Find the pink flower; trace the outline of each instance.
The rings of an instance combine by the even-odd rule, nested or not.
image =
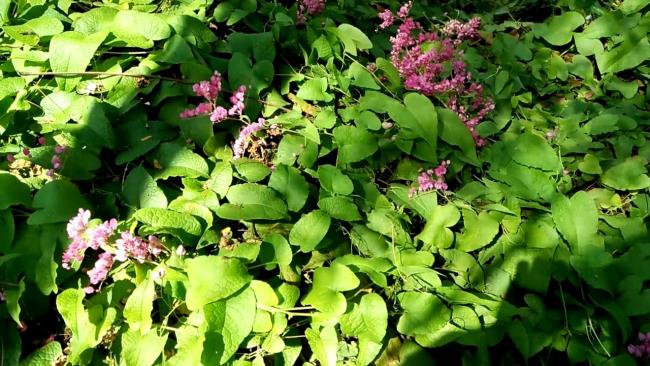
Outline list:
[[[494,107],[492,100],[483,96],[483,86],[472,82],[472,75],[467,69],[466,64],[463,59],[463,52],[458,47],[463,40],[478,38],[479,18],[475,18],[466,23],[453,20],[447,23],[442,32],[446,39],[441,38],[439,34],[425,31],[420,24],[407,15],[410,10],[411,2],[401,6],[398,17],[404,21],[398,28],[397,34],[389,39],[392,45],[391,60],[404,80],[404,85],[406,89],[414,90],[430,96],[437,95],[449,96],[448,107],[456,113],[472,134],[477,145],[481,146],[485,144],[485,140],[481,138],[475,130],[475,126],[479,124]],[[379,16],[388,19],[388,13]]]
[[[91,284],[95,285],[105,280],[108,274],[108,273],[114,262],[113,256],[109,252],[104,252],[99,255],[99,259],[95,263],[93,269],[89,270],[87,273],[90,279]]]
[[[14,155],[10,153],[11,154],[7,154],[6,158],[9,163],[13,163],[16,160]]]
[[[459,43],[465,40],[473,40],[479,38],[478,29],[480,28],[481,22],[480,18],[476,17],[467,22],[468,23],[463,23],[457,20],[452,20],[448,21],[442,29],[442,33],[450,37],[455,38],[454,42]]]
[[[297,12],[297,16],[298,24],[303,24],[306,20],[306,14],[315,15],[323,11],[325,7],[325,0],[300,0],[298,6]]]
[[[29,148],[23,148],[22,152],[23,152],[24,155],[31,158],[31,153]]]
[[[248,145],[248,139],[250,135],[261,130],[264,126],[267,121],[263,118],[259,118],[256,123],[252,123],[246,126],[241,129],[238,137],[233,144],[233,151],[235,159],[240,158],[243,156]]]
[[[62,154],[66,151],[66,147],[62,145],[56,145],[54,149],[55,153],[59,155]]]
[[[227,118],[228,114],[228,110],[227,110],[223,107],[219,106],[214,109],[210,116],[210,120],[214,123],[217,123],[222,121]]]
[[[117,220],[114,218],[104,222],[96,227],[86,231],[86,235],[88,239],[88,246],[93,249],[96,250],[103,246],[108,244],[108,240],[113,234],[117,227]]]
[[[444,176],[447,172],[447,168],[451,161],[447,160],[441,162],[439,166],[434,169],[430,169],[426,171],[420,173],[418,177],[418,184],[417,188],[413,188],[410,194],[413,195],[417,192],[424,192],[434,190],[439,190],[444,191],[448,189],[448,187],[444,179]]]
[[[121,233],[120,239],[116,240],[117,252],[115,255],[115,259],[121,262],[126,261],[130,257],[132,257],[142,264],[148,255],[148,244],[141,238],[125,231]]]
[[[230,97],[230,101],[232,106],[228,111],[228,115],[236,115],[241,116],[245,108],[244,99],[245,99],[245,95],[247,88],[243,85],[238,88],[238,90]]]
[[[41,136],[38,139],[38,144],[42,146],[46,144],[46,140],[45,137]]]
[[[447,172],[447,168],[450,163],[449,159],[445,161],[442,161],[440,165],[434,169],[434,172],[437,177],[444,177],[444,176]]]
[[[67,225],[66,230],[69,238],[75,240],[79,239],[83,240],[82,236],[86,229],[91,216],[91,211],[80,208],[77,215],[70,220]]]
[[[378,16],[382,22],[379,26],[380,29],[384,29],[387,28],[393,24],[395,19],[393,13],[389,10],[388,9],[381,12],[378,15]]]
[[[401,6],[397,14],[398,17],[403,19],[407,17],[411,9],[412,5],[412,0],[411,0]]]
[[[156,236],[150,235],[147,239],[149,243],[149,251],[153,256],[157,256],[162,252],[163,248],[162,242]]]
[[[61,159],[59,155],[54,155],[51,160],[52,165],[54,170],[57,170],[61,168]]]
[[[221,90],[221,76],[219,72],[215,71],[213,75],[210,80],[202,81],[193,85],[193,90],[196,96],[204,98],[209,101],[214,101],[218,96]]]
[[[80,262],[83,260],[85,251],[88,246],[84,236],[91,214],[89,210],[79,209],[78,215],[72,218],[68,223],[66,229],[68,236],[72,241],[67,248],[63,255],[62,262],[62,267],[69,270],[71,261],[76,261]]]

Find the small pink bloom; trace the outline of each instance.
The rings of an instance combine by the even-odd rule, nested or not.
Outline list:
[[[100,254],[98,259],[95,264],[93,269],[89,270],[87,273],[90,279],[91,284],[95,285],[105,280],[114,262],[113,256],[109,252],[104,252]]]
[[[62,145],[56,145],[54,149],[55,153],[59,155],[65,153],[66,149],[66,147]]]
[[[45,137],[41,136],[38,139],[38,144],[42,146],[46,144],[46,140]]]
[[[210,120],[214,123],[217,123],[222,121],[227,118],[228,114],[228,110],[221,106],[219,106],[214,109],[210,116]]]
[[[393,13],[389,10],[388,9],[381,12],[378,15],[378,16],[382,22],[379,26],[379,28],[383,29],[387,28],[393,24],[395,19]]]
[[[16,160],[14,155],[12,154],[7,154],[6,158],[9,163],[13,163]]]

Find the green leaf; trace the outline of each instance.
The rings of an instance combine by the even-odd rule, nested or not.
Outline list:
[[[5,300],[7,312],[11,318],[18,326],[22,326],[20,319],[21,311],[20,300],[25,291],[25,284],[24,279],[20,279],[17,286],[6,289],[3,292]]]
[[[267,166],[259,161],[246,158],[242,158],[233,160],[233,164],[238,173],[248,182],[257,182],[263,179],[271,173],[271,169]]]
[[[49,46],[49,59],[51,70],[56,73],[78,73],[86,71],[89,64],[95,53],[106,37],[107,32],[101,32],[90,35],[86,35],[78,32],[69,31],[52,36]],[[59,76],[55,78],[61,90],[72,91],[82,78],[78,76]]]
[[[596,245],[594,238],[598,230],[598,212],[595,204],[591,197],[584,191],[579,191],[570,199],[562,195],[558,195],[553,201],[551,207],[554,221],[558,230],[571,246],[575,254],[589,254],[588,247]]]
[[[36,194],[32,205],[36,211],[30,215],[27,221],[29,225],[39,225],[52,223],[65,222],[77,214],[79,208],[90,208],[89,204],[83,197],[75,185],[67,181],[59,180],[55,180],[44,185]]]
[[[398,216],[394,211],[386,209],[375,209],[368,216],[368,222],[367,226],[371,229],[380,233],[386,236],[395,243],[401,245],[412,246],[411,237],[408,231],[404,226]]]
[[[157,58],[157,61],[173,64],[180,64],[186,62],[191,62],[194,60],[191,49],[189,45],[185,39],[179,35],[174,35],[166,41],[163,49],[161,53]]]
[[[36,34],[40,37],[52,36],[61,33],[64,29],[63,25],[60,20],[54,17],[50,16],[43,15],[29,20],[23,24],[30,28]]]
[[[115,17],[118,12],[116,9],[109,7],[96,7],[82,13],[78,13],[79,17],[75,18],[73,24],[73,29],[78,32],[88,35],[103,31],[110,31]]]
[[[650,187],[650,178],[647,174],[647,162],[642,156],[638,156],[634,157],[631,157],[622,162],[621,162],[606,170],[601,177],[603,184],[618,190],[638,190]]]
[[[306,180],[299,170],[293,167],[282,164],[276,166],[267,185],[282,194],[286,201],[289,210],[295,212],[300,211],[305,204],[309,194],[309,186]]]
[[[234,7],[232,3],[227,1],[226,2],[222,2],[218,4],[214,10],[213,16],[214,16],[216,22],[225,22],[230,16],[234,9]]]
[[[329,215],[324,212],[319,210],[315,210],[303,216],[295,223],[290,232],[289,236],[289,240],[292,245],[300,246],[301,250],[306,253],[314,250],[326,235],[331,223],[331,219]]]
[[[527,166],[548,171],[554,171],[558,170],[560,166],[560,162],[558,154],[548,143],[545,138],[531,133],[523,133],[517,137],[517,139],[508,144],[508,151],[510,156],[518,163]]]
[[[363,296],[358,305],[356,303],[351,312],[345,314],[341,319],[341,331],[348,336],[355,336],[360,339],[366,339],[376,343],[381,343],[385,335],[388,324],[388,314],[385,302],[379,294],[371,293]]]
[[[169,177],[175,176],[195,178],[200,177],[208,177],[209,168],[204,158],[188,149],[175,143],[162,143],[156,152],[157,159],[162,169],[155,174],[155,179],[166,179]]]
[[[351,85],[367,89],[379,90],[380,88],[371,73],[363,66],[359,63],[355,61],[350,66],[348,71],[353,80]]]
[[[460,147],[465,154],[465,156],[473,161],[476,161],[476,145],[470,132],[458,117],[456,113],[450,110],[441,108],[437,108],[439,125],[438,123],[438,130],[440,138],[448,144]]]
[[[458,238],[458,249],[466,252],[470,252],[482,248],[491,242],[498,233],[499,231],[499,222],[495,219],[486,211],[480,212],[478,216],[472,210],[463,210],[463,217],[464,231]]]
[[[369,229],[365,226],[355,224],[350,233],[350,238],[352,242],[363,255],[373,257],[383,257],[388,249],[388,245],[385,238],[375,231]]]
[[[411,292],[403,292],[398,295],[398,299],[404,311],[399,320],[397,326],[397,330],[404,335],[413,336],[419,342],[418,337],[422,336],[426,336],[439,330],[443,327],[450,321],[451,311],[439,298],[434,295],[429,293]]]
[[[166,208],[168,203],[167,199],[163,191],[158,186],[155,181],[142,166],[138,166],[137,168],[133,169],[125,179],[122,192],[127,203],[133,207],[142,208],[148,208],[152,207],[159,208]]]
[[[157,331],[151,331],[143,335],[134,330],[130,330],[122,334],[121,339],[122,350],[121,351],[121,358],[124,365],[129,366],[153,365],[162,353],[169,334],[165,333],[159,336]]]
[[[374,112],[370,111],[363,111],[357,115],[354,120],[357,127],[364,129],[369,129],[375,131],[381,129],[381,121]]]
[[[591,135],[597,135],[616,131],[619,129],[618,125],[620,117],[619,115],[611,113],[603,113],[590,120],[584,127],[585,131]]]
[[[281,266],[287,265],[291,263],[293,254],[290,246],[286,239],[281,234],[272,234],[264,238],[260,249],[259,258],[260,263],[268,263],[267,268],[274,268],[273,264],[277,264]]]
[[[75,364],[89,364],[92,353],[84,352],[96,346],[110,327],[115,319],[116,313],[115,309],[109,308],[104,311],[101,307],[101,305],[93,310],[94,317],[92,322],[89,313],[85,308],[83,302],[85,295],[83,289],[68,289],[64,291],[57,296],[56,303],[57,309],[63,318],[67,327],[72,331],[72,336],[69,343],[70,353],[68,356],[68,362]]]
[[[202,358],[204,364],[225,364],[235,353],[240,345],[249,334],[253,328],[256,310],[256,299],[255,294],[251,287],[247,288],[231,298],[210,303],[203,307],[203,311],[205,318],[205,343],[211,346],[204,348]]]
[[[337,159],[340,163],[345,164],[361,161],[374,154],[378,148],[378,144],[376,138],[371,134],[365,130],[356,127],[348,126],[339,126],[334,129],[333,132],[335,140],[338,146],[338,152]]]
[[[146,278],[139,283],[129,297],[124,308],[123,314],[126,321],[129,325],[129,330],[144,335],[151,329],[152,323],[153,302],[155,295],[155,284],[150,272],[148,272]]]
[[[537,37],[541,37],[554,46],[561,46],[570,42],[573,35],[573,31],[583,24],[584,24],[584,18],[579,12],[568,11],[570,12],[565,12],[558,16],[552,17],[549,23],[539,24],[534,27],[534,33]]]
[[[345,221],[357,221],[362,219],[357,207],[351,199],[346,197],[337,196],[335,197],[329,197],[323,198],[318,201],[318,207],[334,218]]]
[[[123,10],[118,12],[114,19],[114,21],[112,29],[118,29],[128,34],[136,34],[153,41],[161,40],[169,38],[171,34],[171,28],[161,15],[146,13],[130,10]]]
[[[338,316],[343,314],[346,309],[346,301],[345,296],[340,292],[353,290],[359,286],[360,282],[357,276],[346,266],[335,261],[330,267],[319,267],[314,271],[313,284],[312,288],[301,302],[306,305],[311,305],[321,312],[331,316]]]
[[[437,147],[438,129],[438,120],[435,108],[430,100],[426,96],[416,93],[410,93],[405,96],[404,101],[406,107],[415,118],[414,125],[416,134],[427,142],[434,151]]]
[[[618,46],[608,51],[604,51],[596,54],[596,62],[601,73],[615,73],[634,68],[650,58],[650,44],[647,37],[646,31],[639,29],[635,29],[624,34],[624,41]]]
[[[314,356],[319,362],[320,365],[325,366],[335,366],[337,359],[337,352],[338,338],[333,325],[328,325],[319,332],[309,327],[305,332],[305,336]]]
[[[315,78],[305,81],[300,87],[296,95],[300,99],[312,101],[321,101],[330,102],[333,98],[332,94],[327,93],[328,83],[326,78]]]
[[[60,343],[56,341],[52,341],[38,349],[33,352],[28,356],[20,362],[20,366],[41,366],[52,365],[56,364],[58,359],[63,356],[62,348]]]
[[[186,298],[187,305],[190,310],[197,310],[212,302],[227,298],[242,289],[250,282],[252,278],[248,273],[246,268],[239,259],[220,257],[222,256],[199,256],[186,261],[187,265],[186,271],[189,279]]]
[[[230,188],[227,194],[227,197],[230,203],[221,205],[217,211],[218,216],[225,219],[238,220],[251,220],[262,219],[273,220],[287,218],[287,205],[277,195],[273,189],[253,183],[244,183],[246,184],[235,185]]]
[[[0,191],[3,193],[0,196],[0,210],[4,210],[12,206],[17,205],[29,206],[31,201],[30,187],[22,182],[13,175],[0,172]]]
[[[369,38],[359,29],[349,24],[339,24],[337,34],[344,44],[344,51],[356,56],[356,50],[366,50],[371,49],[373,45]],[[353,47],[350,47],[349,39],[353,42]]]
[[[602,168],[600,167],[600,163],[598,158],[591,154],[585,154],[583,161],[578,164],[578,169],[583,172],[589,174],[602,174]]]
[[[173,211],[166,209],[154,207],[149,207],[140,209],[134,213],[134,218],[137,220],[154,228],[161,229],[179,229],[191,235],[200,236],[202,232],[202,228],[200,223],[194,216],[187,214]]]
[[[334,166],[325,164],[318,167],[318,176],[322,188],[332,193],[343,195],[350,195],[353,191],[354,187],[352,182],[348,176],[342,173],[339,169]]]
[[[40,257],[36,265],[35,274],[35,281],[40,291],[45,295],[58,292],[58,288],[56,283],[58,263],[58,258],[55,259],[55,253],[57,249],[57,241],[56,239],[60,232],[61,227],[57,225],[51,225],[49,226],[42,226],[42,230],[40,236]]]
[[[644,8],[650,4],[649,0],[625,0],[618,8],[621,12],[627,15],[628,14],[633,14],[640,11]]]
[[[217,162],[206,184],[210,189],[216,193],[221,197],[225,197],[232,182],[233,178],[233,172],[231,164],[227,162]]]

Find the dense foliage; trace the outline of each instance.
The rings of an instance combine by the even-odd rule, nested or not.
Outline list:
[[[305,0],[284,3],[264,0],[104,0],[100,2],[60,0],[0,0],[0,353],[0,365],[309,365],[552,364],[631,365],[650,356],[650,208],[649,145],[650,2],[646,0],[605,1],[589,0],[449,1],[382,2]]]

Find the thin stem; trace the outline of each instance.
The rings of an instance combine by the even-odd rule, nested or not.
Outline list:
[[[140,78],[146,78],[163,80],[172,81],[185,84],[192,84],[194,83],[185,80],[157,75],[137,74],[120,73],[112,72],[90,71],[86,71],[84,72],[36,72],[18,73],[19,76],[59,76],[63,77],[84,76],[118,76]]]
[[[304,316],[309,317],[313,316],[313,313],[309,313],[293,312],[289,310],[282,309],[258,303],[256,308],[273,313],[282,313],[287,315],[296,316]]]

